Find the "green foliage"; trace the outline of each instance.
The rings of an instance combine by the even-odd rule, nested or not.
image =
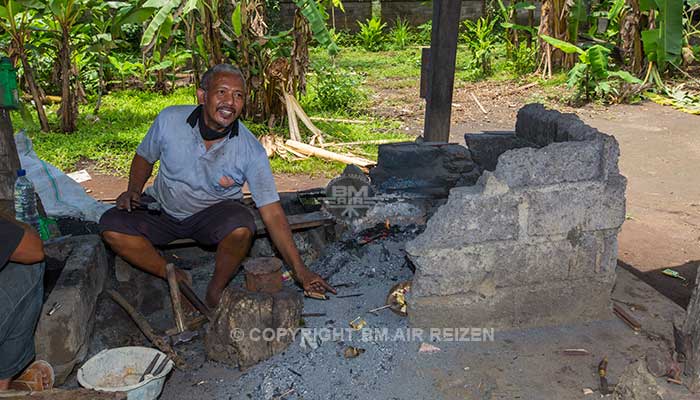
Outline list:
[[[428,21],[422,24],[417,27],[417,37],[419,44],[424,45],[428,45],[431,43],[432,33],[432,20],[428,20]]]
[[[332,67],[325,64],[316,63],[313,67],[316,73],[315,80],[311,82],[313,90],[309,95],[310,99],[308,102],[312,109],[325,112],[333,112],[343,114],[352,114],[364,101],[366,97],[359,87],[362,82],[361,77],[352,71],[348,69]]]
[[[403,50],[409,43],[411,39],[411,30],[407,20],[399,17],[396,20],[395,24],[389,34],[390,39],[392,47],[397,50]]]
[[[510,59],[508,64],[509,70],[517,76],[527,75],[535,71],[537,64],[537,57],[536,57],[538,50],[536,47],[528,47],[526,43],[521,42],[518,47],[513,48]]]
[[[374,17],[367,20],[363,23],[360,21],[357,22],[361,30],[357,34],[359,44],[365,49],[369,51],[378,51],[381,49],[385,39],[383,30],[386,28],[386,23],[381,22],[379,18]]]
[[[497,19],[487,19],[482,17],[475,22],[470,20],[466,20],[462,23],[463,31],[460,36],[462,40],[470,51],[471,57],[469,64],[469,68],[475,71],[478,70],[481,77],[485,77],[491,74],[492,55],[498,38],[494,30]]]
[[[655,19],[657,28],[652,30],[646,30],[642,32],[642,39],[646,56],[649,61],[655,63],[660,72],[666,71],[668,62],[677,66],[680,65],[682,48],[683,28],[682,16],[684,4],[682,0],[640,0],[640,10],[652,12],[657,14]]]
[[[594,45],[585,50],[574,45],[545,35],[541,35],[543,40],[568,54],[577,53],[580,61],[569,71],[567,85],[571,88],[576,88],[578,98],[584,96],[587,101],[598,98],[607,101],[614,100],[620,95],[620,88],[623,83],[634,84],[642,84],[641,80],[625,71],[610,71],[609,66],[609,49],[600,45]]]

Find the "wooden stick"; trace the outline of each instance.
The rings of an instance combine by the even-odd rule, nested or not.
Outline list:
[[[377,312],[378,311],[392,307],[392,306],[393,305],[390,304],[386,305],[369,310],[368,312],[373,313]]]
[[[406,142],[406,140],[398,139],[381,139],[377,140],[370,140],[362,141],[346,142],[324,143],[319,145],[318,147],[326,148],[327,147],[341,147],[359,145],[382,144],[395,143]]]
[[[198,329],[210,320],[205,315],[201,315],[196,317],[190,321],[186,323],[186,330],[193,331]],[[173,336],[179,333],[176,328],[171,328],[165,331],[166,336]]]
[[[631,328],[635,331],[639,332],[641,329],[641,324],[629,314],[620,306],[616,302],[613,305],[613,311],[615,315],[616,315]]]
[[[180,296],[180,292],[177,281],[177,278],[174,265],[169,262],[166,266],[166,273],[171,297],[171,301],[173,309],[174,317],[177,328],[180,334],[185,331],[184,313],[182,307]]]
[[[178,369],[184,369],[186,365],[185,361],[180,357],[165,339],[156,335],[153,329],[147,321],[134,307],[130,305],[128,301],[116,291],[108,289],[107,292],[113,300],[123,308],[153,345],[166,354],[174,363]]]
[[[349,123],[356,124],[366,124],[372,122],[370,121],[351,119],[333,118],[319,117],[313,116],[315,117],[310,117],[311,120],[329,122]]]
[[[470,92],[470,94],[472,98],[484,114],[488,114],[488,113],[479,101],[475,94],[472,92]]]
[[[357,165],[361,167],[368,167],[377,164],[373,161],[353,156],[348,156],[336,153],[318,147],[312,146],[298,141],[288,140],[284,144],[303,154],[314,156],[325,159],[342,162],[348,164]]]
[[[505,92],[503,93],[499,93],[491,97],[493,99],[504,96],[508,96],[533,87],[538,85],[539,83],[537,82],[533,82],[519,87],[510,91]]]

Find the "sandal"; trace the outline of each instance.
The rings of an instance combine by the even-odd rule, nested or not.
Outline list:
[[[10,389],[25,391],[43,391],[52,389],[54,384],[55,376],[52,366],[47,362],[43,360],[37,360],[28,366],[17,379],[12,380],[9,386]]]

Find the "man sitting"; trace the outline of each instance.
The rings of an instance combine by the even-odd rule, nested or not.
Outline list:
[[[42,242],[38,234],[30,226],[17,222],[11,217],[0,212],[0,391],[11,389],[40,391],[53,387],[53,370],[49,364],[44,361],[35,361],[21,374],[22,370],[35,358],[34,333],[42,307],[43,299],[44,250]]]
[[[203,76],[197,94],[199,106],[172,106],[161,111],[138,148],[132,162],[127,190],[118,197],[116,207],[107,211],[100,220],[100,230],[104,239],[116,253],[130,263],[161,278],[165,277],[166,261],[154,247],[183,238],[192,238],[203,245],[216,245],[215,270],[206,292],[206,301],[211,308],[218,304],[223,291],[250,249],[256,229],[253,215],[241,202],[243,184],[247,182],[259,212],[273,242],[305,290],[315,292],[334,291],[319,275],[310,271],[301,260],[281,205],[265,150],[255,137],[238,119],[245,103],[246,92],[245,81],[239,69],[227,64],[220,64],[209,69]],[[157,159],[160,165],[154,184],[141,193]],[[149,203],[156,203],[158,212],[146,210]],[[177,270],[179,280],[187,279],[183,271]]]

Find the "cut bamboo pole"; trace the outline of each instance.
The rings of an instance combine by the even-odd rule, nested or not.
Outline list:
[[[300,142],[301,140],[296,113],[294,107],[290,98],[291,96],[285,92],[283,94],[287,113],[289,126],[290,136],[291,139]]]
[[[287,94],[287,98],[288,98],[296,115],[302,122],[313,134],[310,143],[312,146],[316,140],[321,144],[323,143],[323,133],[320,129],[315,126],[296,99],[293,95]]]
[[[329,147],[341,147],[357,145],[382,144],[406,142],[406,140],[394,139],[379,139],[377,140],[356,141],[352,142],[341,142],[323,143],[318,146],[324,148]]]
[[[333,118],[319,117],[314,116],[309,118],[314,121],[335,122],[343,123],[360,124],[367,124],[371,121],[359,120],[351,119]]]
[[[325,159],[337,161],[362,167],[368,167],[377,164],[373,161],[355,156],[348,156],[336,153],[318,147],[312,146],[298,141],[290,140],[285,141],[286,146],[291,148],[300,153]]]

